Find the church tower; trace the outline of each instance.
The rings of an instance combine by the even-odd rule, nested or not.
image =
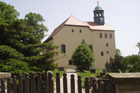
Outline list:
[[[97,5],[94,10],[94,22],[100,25],[104,25],[105,24],[104,11],[99,5],[99,2],[97,2]]]

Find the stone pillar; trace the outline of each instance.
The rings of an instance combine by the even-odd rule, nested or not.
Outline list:
[[[11,73],[1,72],[0,75],[0,81],[1,83],[2,79],[5,79],[5,92],[7,93],[7,79],[11,77]],[[1,88],[1,84],[0,82],[0,86]],[[0,92],[1,93],[1,89]]]
[[[116,86],[116,93],[140,93],[140,73],[112,73],[110,74],[109,75],[109,79],[112,81],[110,82]]]

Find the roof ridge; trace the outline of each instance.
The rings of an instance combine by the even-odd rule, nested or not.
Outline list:
[[[114,31],[114,30],[111,26],[107,24],[103,25],[100,25],[94,22],[90,21],[81,21],[72,15],[69,17],[56,28],[54,30],[51,34],[47,39],[48,40],[43,41],[46,42],[52,39],[54,35],[60,31],[64,26],[74,26],[72,25],[77,26],[88,27],[92,30],[107,30]]]

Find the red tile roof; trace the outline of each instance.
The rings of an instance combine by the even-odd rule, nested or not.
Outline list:
[[[107,24],[103,25],[99,25],[94,22],[85,22],[81,21],[73,16],[71,16],[67,19],[55,29],[52,33],[48,38],[46,38],[48,39],[43,42],[47,42],[51,40],[52,38],[53,40],[53,36],[63,28],[63,26],[67,25],[68,26],[79,26],[88,27],[92,30],[103,30],[107,31],[105,30],[110,31],[114,31],[114,30],[111,26]]]

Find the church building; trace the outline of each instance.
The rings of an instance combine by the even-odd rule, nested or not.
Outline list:
[[[71,16],[67,19],[55,29],[49,37],[44,42],[44,43],[51,42],[55,44],[53,45],[59,46],[58,52],[59,51],[63,52],[61,53],[57,56],[56,57],[56,64],[57,62],[59,67],[72,68],[76,68],[73,64],[72,66],[71,58],[73,53],[78,46],[79,45],[81,44],[83,38],[89,46],[89,47],[92,51],[96,60],[95,61],[93,64],[92,68],[97,69],[105,69],[105,66],[106,62],[109,62],[111,56],[113,59],[116,53],[115,42],[115,31],[110,25],[105,23],[104,10],[99,6],[99,2],[93,11],[94,15],[94,21],[81,21],[73,16]]]

